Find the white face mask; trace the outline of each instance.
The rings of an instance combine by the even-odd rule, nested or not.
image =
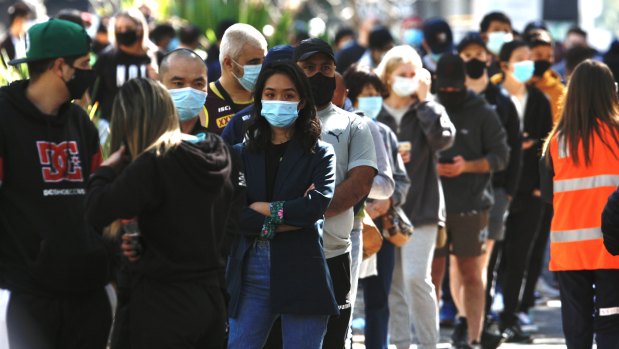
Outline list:
[[[391,88],[393,92],[397,95],[401,97],[407,97],[417,92],[419,85],[419,80],[417,77],[409,78],[397,76],[395,78]]]

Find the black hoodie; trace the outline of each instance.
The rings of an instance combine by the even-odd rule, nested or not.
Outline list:
[[[441,158],[451,159],[459,155],[469,161],[484,158],[489,162],[491,172],[501,171],[506,168],[509,158],[509,147],[506,140],[506,133],[495,111],[488,105],[484,99],[471,91],[467,91],[467,95],[462,104],[454,108],[446,108],[450,118],[456,129],[456,138],[452,147],[441,152]],[[461,213],[479,210],[488,209],[493,203],[493,198],[491,184],[491,173],[464,173],[456,177],[441,177],[445,198],[447,213]]]
[[[61,295],[84,292],[101,287],[107,282],[110,273],[107,253],[101,237],[92,229],[88,227],[83,217],[83,206],[86,180],[90,174],[100,163],[98,131],[80,107],[67,102],[61,106],[57,115],[43,115],[26,96],[27,81],[20,81],[0,89],[0,288],[43,295]]]
[[[140,155],[118,175],[109,167],[100,167],[89,180],[86,201],[86,217],[96,228],[102,228],[115,220],[137,218],[139,228],[145,247],[139,261],[128,266],[130,271],[148,278],[164,281],[202,280],[219,286],[219,277],[225,266],[220,251],[226,229],[234,189],[230,178],[232,167],[229,150],[220,137],[207,133],[205,140],[198,143],[183,142],[159,157],[153,152],[146,152]]]

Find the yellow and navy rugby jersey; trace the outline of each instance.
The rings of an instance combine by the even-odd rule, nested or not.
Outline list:
[[[205,118],[200,120],[204,127],[210,132],[220,135],[234,114],[246,107],[253,102],[253,100],[245,101],[234,101],[225,90],[219,80],[210,83],[208,87],[208,93],[204,108]]]

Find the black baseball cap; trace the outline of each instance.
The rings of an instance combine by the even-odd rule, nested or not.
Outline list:
[[[463,60],[458,55],[451,53],[446,53],[442,55],[437,64],[435,84],[437,88],[450,87],[465,89],[465,65]]]
[[[303,61],[307,59],[313,55],[318,53],[322,53],[326,55],[330,58],[335,62],[335,57],[332,49],[330,45],[324,41],[320,39],[316,38],[309,38],[301,41],[294,51],[294,62]]]
[[[457,49],[458,53],[462,52],[464,49],[470,45],[477,45],[482,47],[487,50],[486,44],[485,43],[478,32],[470,32],[461,40],[457,47]]]
[[[442,18],[437,17],[426,20],[424,23],[423,30],[424,38],[433,54],[440,54],[451,51],[453,48],[453,33],[448,23]]]

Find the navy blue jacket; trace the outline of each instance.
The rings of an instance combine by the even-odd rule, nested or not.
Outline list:
[[[254,109],[254,105],[253,103],[236,113],[231,119],[222,132],[221,136],[227,144],[231,145],[231,146],[242,142],[244,138],[244,131],[245,125],[251,118]]]
[[[273,313],[312,315],[333,315],[338,314],[332,283],[323,252],[322,239],[322,231],[324,220],[324,214],[330,203],[335,189],[335,154],[331,145],[320,141],[315,145],[313,154],[305,152],[298,140],[293,139],[288,146],[280,164],[273,193],[273,201],[284,201],[284,223],[301,228],[294,231],[277,233],[271,241],[271,260],[270,284],[271,309]],[[239,234],[233,243],[226,276],[230,298],[230,318],[238,317],[243,276],[244,259],[259,233],[264,221],[265,217],[248,207],[252,202],[267,202],[265,152],[252,152],[243,144],[236,144],[233,150],[241,154],[244,170],[247,204],[241,211],[239,222]],[[305,192],[312,183],[316,187],[305,196]]]

